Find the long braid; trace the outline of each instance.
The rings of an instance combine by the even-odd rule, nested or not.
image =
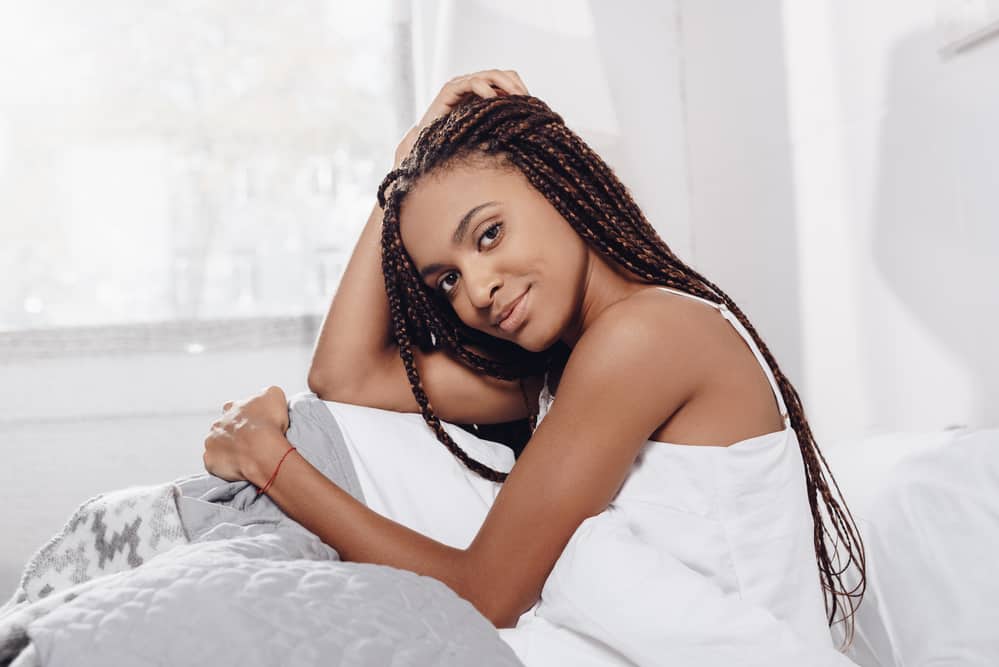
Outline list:
[[[652,227],[629,192],[606,163],[540,99],[524,95],[507,95],[487,99],[473,98],[422,129],[410,153],[397,168],[387,174],[378,188],[378,199],[385,212],[382,239],[382,265],[396,340],[420,413],[442,443],[470,469],[488,480],[503,482],[508,475],[471,459],[445,431],[424,391],[413,359],[412,344],[424,349],[445,348],[472,369],[500,379],[519,380],[529,410],[531,430],[536,428],[537,414],[524,389],[523,378],[548,370],[560,344],[542,352],[531,352],[471,328],[459,320],[446,300],[424,285],[403,246],[399,226],[400,203],[422,177],[466,163],[481,161],[497,168],[518,169],[588,244],[647,283],[676,288],[694,296],[724,303],[753,337],[777,382],[800,445],[814,530],[814,544],[829,624],[845,622],[845,647],[853,641],[856,609],[866,589],[866,561],[860,533],[832,473],[810,429],[800,397],[745,314],[719,287],[678,258]],[[858,570],[857,582],[850,588],[845,575],[852,564]]]

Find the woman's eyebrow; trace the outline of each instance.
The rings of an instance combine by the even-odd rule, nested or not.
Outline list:
[[[457,245],[462,242],[468,226],[474,215],[480,210],[491,205],[497,204],[500,202],[490,201],[478,205],[469,210],[461,219],[453,235],[452,240],[453,244]]]
[[[463,240],[470,222],[478,211],[488,206],[501,203],[497,201],[489,201],[478,205],[469,210],[462,218],[459,222],[452,236],[452,243],[456,245],[460,244]],[[425,267],[419,271],[420,278],[425,280],[427,276],[433,273],[443,267],[441,263],[433,263]]]

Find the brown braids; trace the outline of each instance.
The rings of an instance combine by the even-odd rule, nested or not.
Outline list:
[[[423,389],[411,350],[414,344],[424,351],[442,346],[472,369],[504,380],[519,380],[528,405],[532,432],[538,418],[523,386],[523,378],[547,370],[560,343],[543,352],[532,352],[464,325],[444,298],[423,283],[402,244],[398,217],[402,200],[421,178],[465,163],[481,163],[504,169],[518,169],[590,246],[648,283],[676,288],[691,295],[725,304],[751,334],[778,383],[800,446],[814,528],[813,540],[829,625],[845,621],[844,647],[853,642],[855,613],[866,588],[866,561],[860,533],[831,471],[812,434],[799,396],[746,316],[726,293],[677,257],[649,223],[630,194],[608,165],[540,99],[527,95],[506,95],[486,99],[474,97],[422,129],[409,155],[384,178],[378,189],[378,200],[384,211],[382,238],[382,265],[396,342],[422,416],[438,438],[467,467],[486,479],[503,482],[508,476],[469,457],[446,432]],[[857,570],[856,583],[851,587],[847,582],[851,563]]]

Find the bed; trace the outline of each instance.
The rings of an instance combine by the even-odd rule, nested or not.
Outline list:
[[[81,504],[64,525],[26,564],[17,593],[0,609],[0,666],[227,664],[252,665],[443,665],[630,664],[608,646],[541,618],[532,618],[529,638],[523,627],[497,630],[473,606],[435,579],[380,565],[341,562],[338,555],[245,482],[229,482],[201,473],[159,484],[108,491]],[[843,661],[868,666],[950,664],[999,665],[999,643],[995,641],[999,592],[991,565],[999,537],[999,430],[966,430],[888,434],[829,445],[826,454],[859,522],[866,543],[870,579],[867,598],[858,613],[858,636]],[[369,408],[341,405],[338,411],[306,392],[292,398],[289,438],[312,464],[360,500],[393,513],[401,522],[429,532],[428,503],[449,503],[444,495],[403,508],[389,508],[366,467],[345,465],[356,423],[370,418]],[[420,416],[379,411],[377,437],[425,442],[429,455],[451,456],[428,435]],[[485,481],[464,517],[431,536],[454,545],[467,544],[488,508],[492,491]],[[515,462],[509,448],[448,428],[461,445],[497,469],[509,469]],[[788,664],[776,650],[746,658],[754,664]],[[454,462],[444,457],[433,469],[446,476]],[[103,531],[95,547],[95,525]],[[109,548],[115,538],[128,544]]]
[[[943,665],[999,665],[999,581],[996,576],[995,555],[999,549],[999,429],[957,429],[925,433],[888,433],[838,444],[826,455],[859,522],[867,553],[869,586],[857,617],[858,636],[848,654],[855,663],[868,667]]]

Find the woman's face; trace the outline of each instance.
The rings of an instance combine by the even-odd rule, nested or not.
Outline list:
[[[542,351],[557,341],[572,319],[582,297],[589,254],[586,243],[540,192],[531,185],[519,170],[479,166],[461,166],[423,178],[405,198],[400,211],[400,228],[403,244],[426,285],[442,294],[465,324],[493,336],[511,341],[530,351]],[[498,324],[497,320],[519,299],[511,315]]]

